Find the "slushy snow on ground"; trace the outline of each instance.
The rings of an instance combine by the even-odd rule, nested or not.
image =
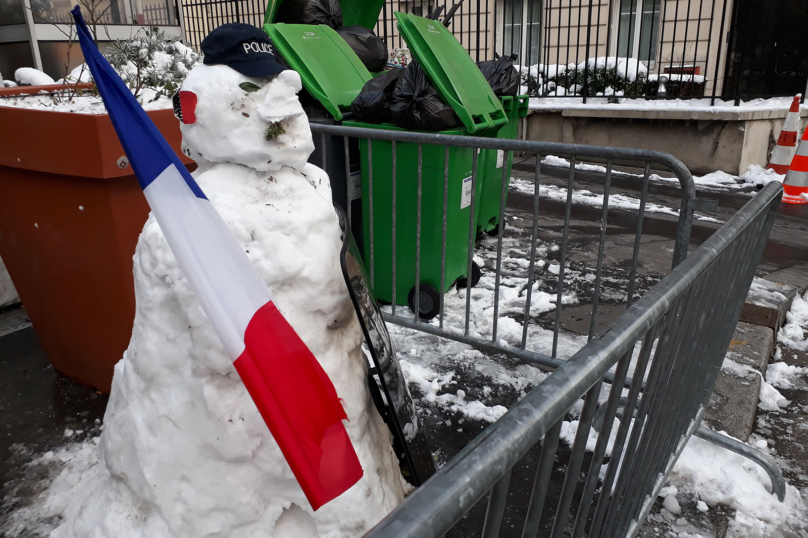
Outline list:
[[[790,310],[786,316],[786,323],[777,334],[778,342],[789,348],[802,351],[808,350],[808,340],[805,333],[808,328],[808,291],[801,296],[797,295],[794,299]]]
[[[726,536],[732,538],[759,538],[801,536],[795,531],[808,529],[808,510],[799,492],[794,486],[787,485],[785,501],[781,503],[771,492],[771,482],[764,470],[749,459],[692,436],[675,466],[667,484],[677,487],[675,494],[680,501],[690,500],[696,502],[700,513],[720,505],[727,506],[736,510],[735,515],[730,521]],[[681,536],[702,536],[692,534]]]

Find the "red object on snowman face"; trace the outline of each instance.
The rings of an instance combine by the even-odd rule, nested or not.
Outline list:
[[[192,124],[196,122],[195,112],[198,100],[197,96],[194,92],[186,91],[179,91],[173,95],[173,107],[175,116],[184,124]]]

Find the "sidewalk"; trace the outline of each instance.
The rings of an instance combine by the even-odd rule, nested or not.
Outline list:
[[[6,520],[10,512],[28,503],[49,482],[31,469],[26,465],[35,457],[64,444],[67,440],[76,441],[99,434],[108,397],[64,378],[52,368],[24,311],[21,307],[0,313],[0,437],[4,438],[0,446],[0,530],[4,529]]]

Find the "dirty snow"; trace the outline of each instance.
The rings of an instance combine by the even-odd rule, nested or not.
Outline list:
[[[808,376],[808,368],[788,364],[784,362],[773,362],[768,365],[766,375],[766,381],[774,387],[785,389],[794,389],[796,386],[796,380],[802,377]]]
[[[574,189],[572,195],[572,204],[597,208],[603,208],[604,195],[595,193],[585,189]],[[621,194],[610,193],[608,204],[609,209],[614,209],[635,212],[640,211],[641,199]],[[567,189],[553,185],[540,185],[540,197],[566,203],[567,197]],[[512,190],[526,194],[533,195],[535,189],[533,181],[512,177],[510,185]],[[680,211],[655,203],[646,201],[644,212],[649,213],[660,213],[678,217]],[[718,219],[694,213],[694,218],[700,221],[722,223]],[[595,168],[594,165],[584,165]]]
[[[681,501],[696,501],[699,512],[704,512],[719,505],[728,506],[736,510],[734,518],[730,520],[727,536],[733,538],[760,538],[772,536],[797,536],[794,531],[808,528],[808,511],[799,491],[795,487],[787,485],[785,502],[781,503],[771,493],[771,482],[765,471],[752,461],[696,437],[691,437],[675,466],[667,484],[677,487],[677,498]]]
[[[755,375],[760,376],[761,385],[759,395],[758,408],[765,411],[778,411],[782,408],[787,407],[790,403],[776,388],[755,369],[751,366],[733,361],[731,358],[733,352],[729,352],[725,357],[722,364],[722,371],[736,378],[746,378],[751,375]]]
[[[0,308],[14,304],[19,303],[20,299],[14,285],[2,259],[0,257]]]
[[[777,174],[773,169],[767,169],[755,164],[749,166],[746,172],[740,176],[739,180],[745,183],[752,184],[758,187],[762,187],[771,182],[776,182],[783,183],[785,175]]]
[[[808,329],[808,291],[801,296],[797,295],[794,299],[790,310],[786,316],[786,323],[779,331],[777,337],[778,342],[789,348],[802,351],[808,350],[808,339],[806,339],[805,330]]]
[[[771,308],[778,308],[778,306],[784,304],[787,300],[786,296],[778,290],[778,285],[774,283],[759,277],[754,277],[748,293],[747,301],[751,301],[755,305]]]

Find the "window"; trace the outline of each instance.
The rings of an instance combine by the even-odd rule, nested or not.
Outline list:
[[[660,10],[661,0],[624,0],[620,0],[620,6],[618,26],[618,56],[635,58],[648,63],[656,61],[658,41]],[[642,1],[642,9],[638,9],[638,4]]]
[[[538,0],[504,0],[503,21],[504,25],[503,38],[503,55],[518,54],[517,63],[524,65],[531,65],[539,63],[539,42],[541,31],[541,7],[542,3]]]
[[[420,3],[413,2],[410,7],[410,12],[416,16],[427,17],[432,13],[433,9],[433,4],[430,2],[418,2]]]

